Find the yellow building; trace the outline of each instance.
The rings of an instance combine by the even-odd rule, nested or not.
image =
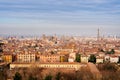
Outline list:
[[[60,56],[60,62],[65,62],[65,56]]]
[[[12,54],[4,54],[2,57],[3,61],[6,62],[11,63],[12,61]]]

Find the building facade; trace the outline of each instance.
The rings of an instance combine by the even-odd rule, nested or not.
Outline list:
[[[24,68],[34,66],[42,68],[54,68],[67,69],[79,70],[81,67],[82,66],[87,66],[85,64],[75,63],[33,63],[35,64],[29,63],[14,63],[10,64],[10,69],[19,68]]]
[[[118,63],[119,59],[119,57],[115,56],[110,56],[110,63]]]
[[[88,58],[90,58],[86,55],[81,55],[80,59],[81,61],[81,63],[88,63]]]
[[[59,62],[64,62],[64,56],[62,55],[53,54],[51,55],[39,55],[39,61],[42,62],[52,62],[50,63]]]
[[[96,63],[103,63],[104,62],[104,58],[99,56],[97,56],[96,59]]]
[[[17,62],[35,62],[36,58],[35,54],[33,53],[29,54],[31,53],[19,53],[21,54],[17,54]]]
[[[2,56],[2,60],[5,62],[10,63],[12,62],[12,54],[5,54]]]

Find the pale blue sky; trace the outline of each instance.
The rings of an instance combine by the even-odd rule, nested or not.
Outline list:
[[[0,34],[25,34],[30,34],[34,35],[43,34],[49,34],[76,35],[81,35],[79,36],[86,35],[95,36],[96,34],[97,28],[100,28],[102,35],[120,35],[120,0],[0,0]]]

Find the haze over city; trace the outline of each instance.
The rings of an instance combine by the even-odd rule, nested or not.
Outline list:
[[[120,80],[120,0],[0,0],[0,80]]]
[[[0,0],[0,34],[5,35],[28,35],[51,34],[69,35],[96,36],[97,30],[99,27],[100,29],[101,35],[119,35],[120,33],[120,26],[119,28],[120,22],[120,1],[118,0],[33,0]]]

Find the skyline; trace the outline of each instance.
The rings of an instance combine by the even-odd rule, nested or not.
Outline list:
[[[97,29],[100,28],[100,34],[103,35],[120,35],[120,31],[119,33],[120,27],[119,28],[120,22],[120,1],[118,0],[74,0],[33,0],[11,0],[13,1],[6,0],[2,1],[2,0],[0,2],[0,34],[6,35],[9,34],[9,35],[16,34],[22,35],[25,34],[25,35],[30,34],[34,35],[43,34],[47,34],[74,35],[78,35],[82,36],[83,35],[92,36],[96,36],[97,34]]]

